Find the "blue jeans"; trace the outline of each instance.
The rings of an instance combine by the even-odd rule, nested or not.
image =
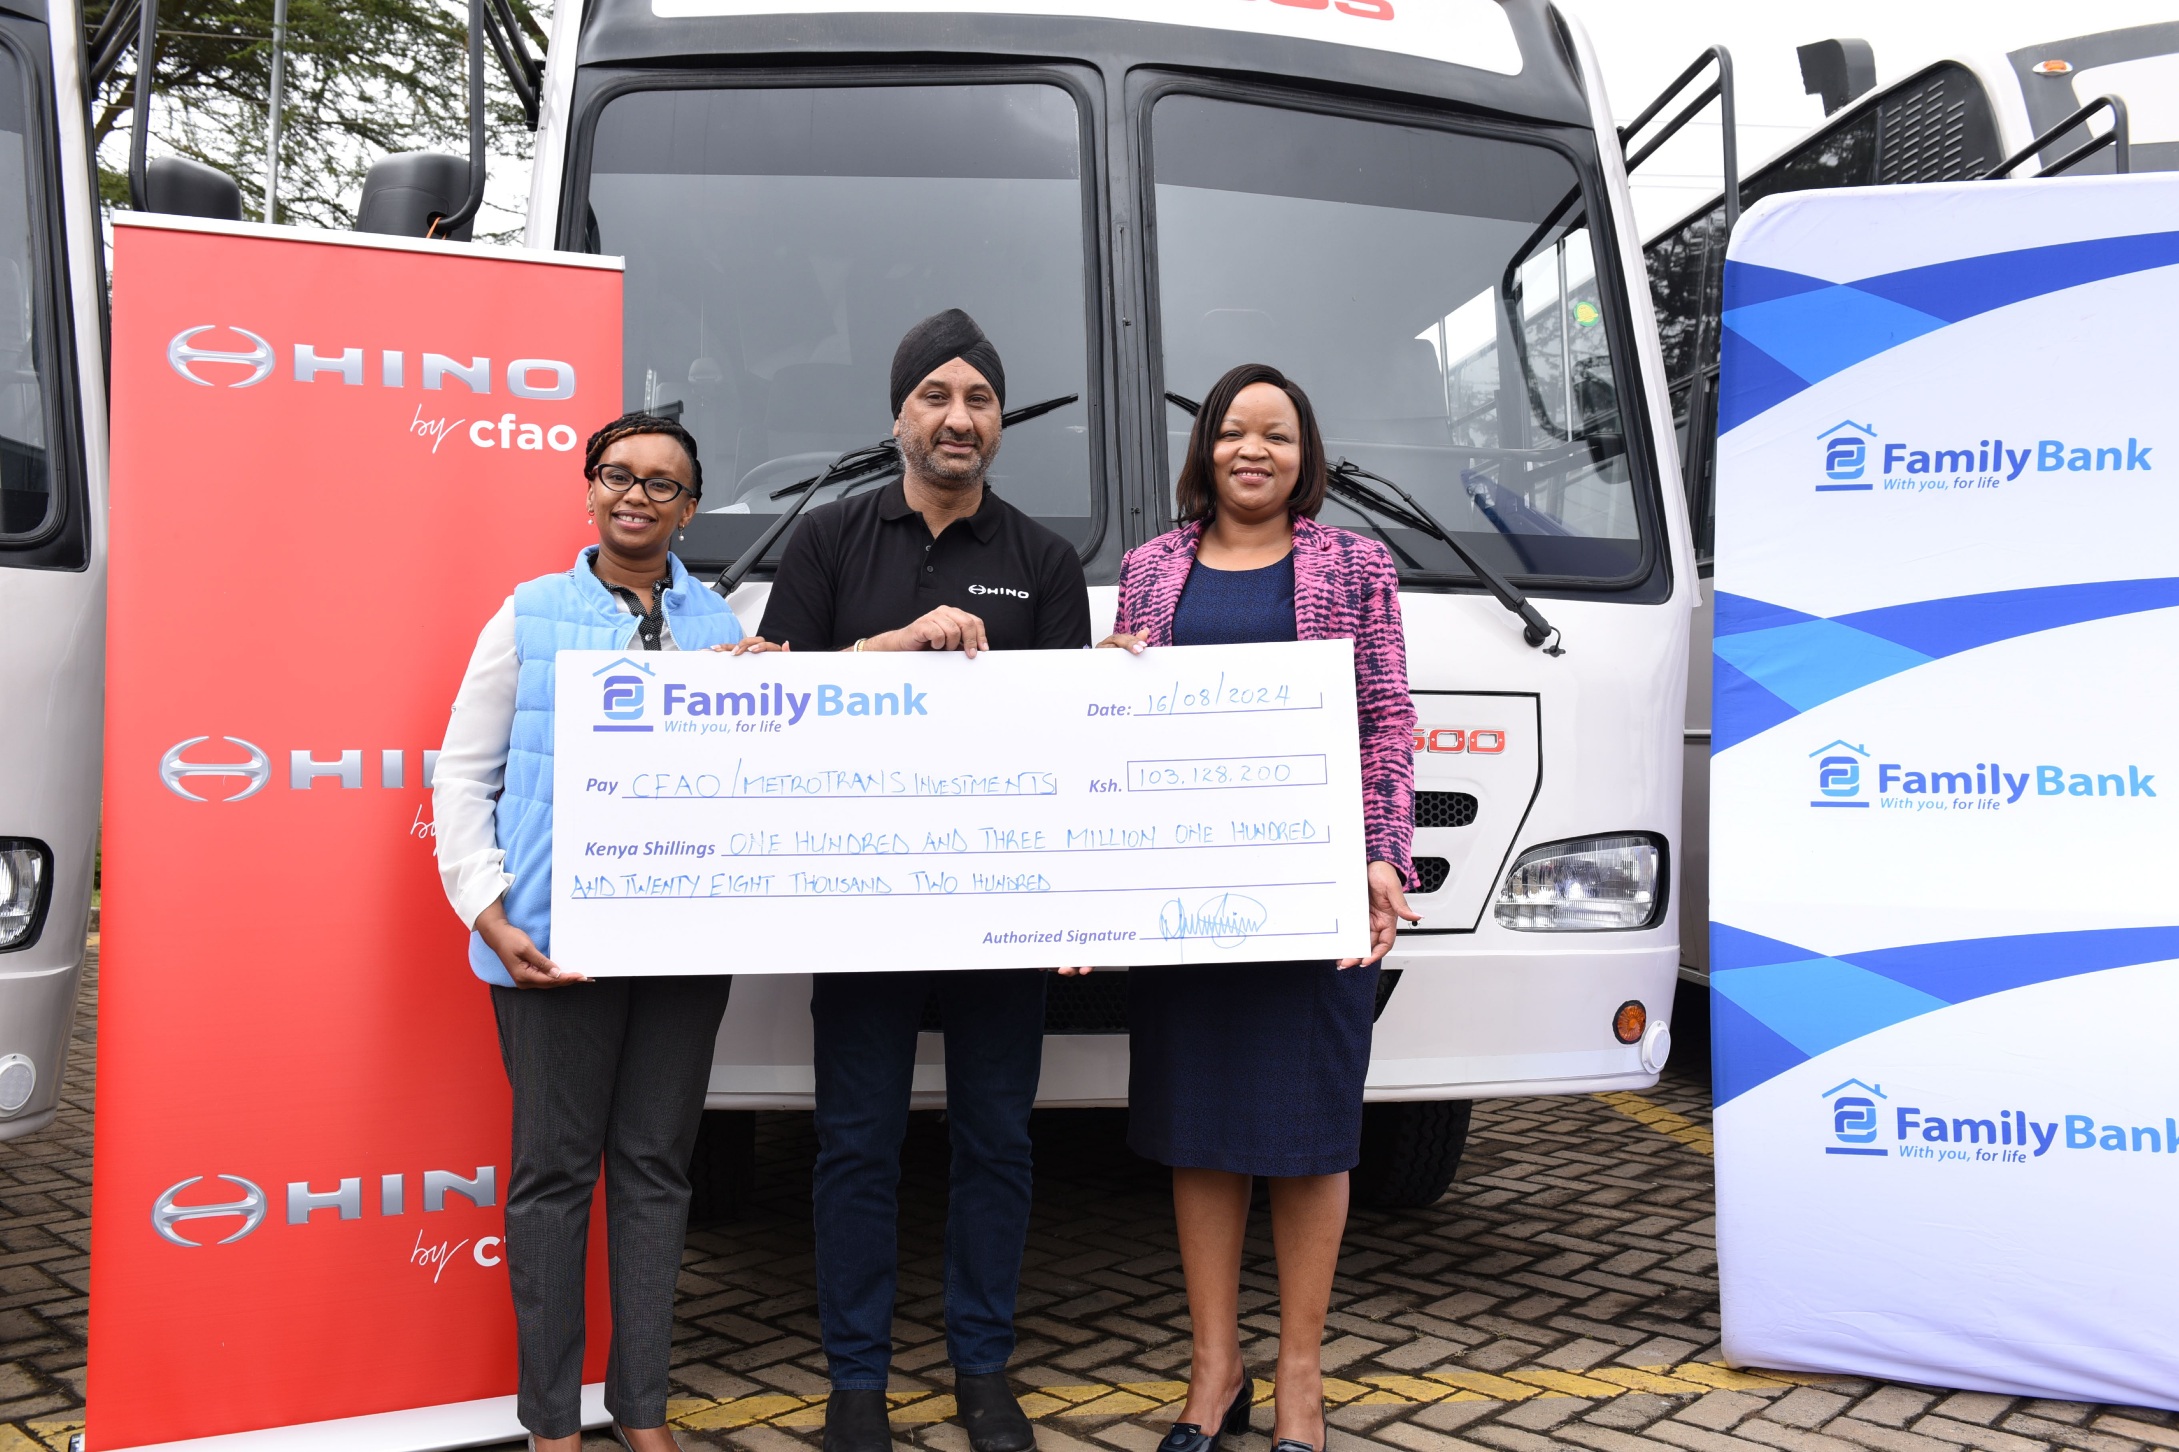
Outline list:
[[[839,1390],[883,1390],[888,1382],[898,1258],[897,1194],[919,1020],[934,991],[943,1021],[951,1160],[945,1254],[944,1305],[949,1358],[958,1375],[1003,1371],[1014,1349],[1014,1310],[1031,1207],[1032,1161],[1029,1119],[1039,1079],[1046,977],[1040,970],[817,974],[812,995],[818,1149],[812,1186],[820,1320],[832,1385]]]

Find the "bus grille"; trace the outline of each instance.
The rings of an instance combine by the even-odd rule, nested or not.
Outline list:
[[[1461,792],[1419,791],[1414,794],[1414,825],[1419,828],[1457,828],[1472,824],[1478,815],[1478,802],[1474,796]]]
[[[1451,866],[1448,858],[1425,856],[1413,858],[1413,864],[1420,884],[1419,894],[1431,894],[1441,890],[1450,874]]]

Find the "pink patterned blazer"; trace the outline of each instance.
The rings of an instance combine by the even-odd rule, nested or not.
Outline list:
[[[1409,888],[1419,886],[1412,867],[1414,706],[1409,695],[1397,571],[1387,548],[1349,531],[1299,517],[1293,521],[1297,635],[1302,640],[1351,638],[1354,642],[1367,857],[1394,865]],[[1172,619],[1194,562],[1203,524],[1192,523],[1148,541],[1127,553],[1123,564],[1115,631],[1140,634],[1152,646],[1172,644]]]

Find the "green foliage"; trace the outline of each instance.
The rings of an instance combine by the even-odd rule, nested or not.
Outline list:
[[[344,228],[350,225],[364,174],[372,162],[391,152],[432,148],[466,155],[467,0],[290,0],[287,21],[278,221]],[[274,0],[162,0],[152,114],[152,152],[185,155],[228,172],[242,186],[246,216],[261,216]],[[101,194],[111,205],[126,206],[128,152],[135,79],[133,49],[92,102],[91,117]],[[519,106],[487,43],[491,147],[494,158],[525,157],[530,143]],[[86,25],[93,30],[113,0],[88,5]],[[543,51],[542,28],[530,34],[532,51]]]

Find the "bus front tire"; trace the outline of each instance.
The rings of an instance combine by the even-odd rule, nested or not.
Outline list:
[[[1424,1208],[1437,1202],[1451,1185],[1465,1149],[1472,1112],[1472,1100],[1369,1103],[1364,1106],[1360,1161],[1351,1177],[1352,1198],[1363,1206],[1380,1209]]]

